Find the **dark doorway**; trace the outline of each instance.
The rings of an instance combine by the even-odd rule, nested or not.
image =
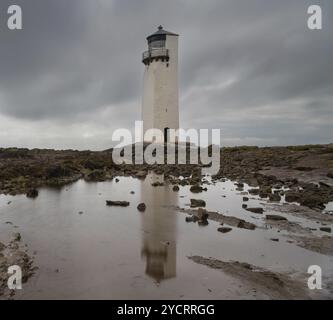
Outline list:
[[[168,137],[169,133],[169,128],[164,128],[164,143],[167,143],[169,140],[169,135]]]

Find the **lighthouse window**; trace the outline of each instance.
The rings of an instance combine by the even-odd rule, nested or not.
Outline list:
[[[162,35],[157,35],[151,36],[148,40],[149,48],[158,48],[165,47],[166,37],[166,35],[164,34]]]

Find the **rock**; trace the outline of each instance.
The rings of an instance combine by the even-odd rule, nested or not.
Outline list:
[[[245,202],[249,201],[249,198],[247,197],[243,197],[243,201]]]
[[[106,180],[106,175],[104,171],[102,170],[93,170],[93,171],[85,175],[84,179],[89,182],[101,182]]]
[[[174,188],[172,189],[174,192],[178,192],[180,190],[179,186],[176,185],[172,187]]]
[[[275,242],[279,242],[279,239],[277,238],[271,238],[270,240]]]
[[[29,198],[34,198],[38,197],[39,192],[38,191],[37,189],[33,188],[34,189],[30,189],[27,193],[26,196]]]
[[[239,182],[234,184],[239,188],[243,189],[244,187],[244,183]]]
[[[189,216],[185,218],[185,221],[188,222],[197,222],[198,221],[198,217],[194,215],[190,216]]]
[[[19,233],[14,233],[12,236],[12,240],[15,242],[20,242],[21,240],[21,234]]]
[[[137,207],[138,211],[143,212],[146,210],[146,206],[145,203],[140,203]]]
[[[295,167],[295,170],[301,171],[305,171],[305,172],[314,170],[315,169],[311,167],[299,166],[300,167]]]
[[[4,250],[6,246],[2,243],[0,241],[0,251],[3,251]]]
[[[289,191],[287,193],[286,191],[285,198],[286,202],[299,202],[300,198],[300,194],[295,192]]]
[[[202,188],[201,186],[197,185],[193,185],[192,187],[191,185],[190,191],[193,193],[199,193],[203,191],[207,191],[207,188]]]
[[[80,215],[82,215],[84,213],[81,211],[77,213]]]
[[[254,195],[259,195],[260,190],[258,189],[250,189],[248,190],[249,194]]]
[[[199,208],[198,211],[197,216],[199,220],[204,221],[202,220],[207,220],[209,215],[207,211],[208,210],[202,209],[204,208]]]
[[[264,211],[263,208],[257,207],[253,208],[248,208],[246,209],[247,211],[259,214],[263,214]]]
[[[241,228],[249,230],[255,230],[256,226],[255,224],[251,223],[241,219],[239,219],[239,221],[237,225],[235,225],[239,228]]]
[[[131,191],[130,194],[135,194],[135,192],[133,191]]]
[[[333,179],[333,172],[329,172],[328,174],[327,172],[327,177],[328,177]]]
[[[155,187],[164,186],[164,183],[162,182],[155,182],[151,184],[154,188]]]
[[[223,233],[227,233],[233,230],[231,229],[233,228],[227,227],[221,227],[217,229],[219,232]]]
[[[206,202],[204,200],[196,199],[190,199],[191,203],[191,205],[189,205],[193,208],[194,207],[204,207],[206,206]]]
[[[117,179],[116,177],[115,182],[118,183],[119,181],[118,177]]]
[[[199,226],[207,226],[209,224],[208,220],[199,220],[198,223]]]
[[[106,200],[106,205],[109,206],[117,206],[126,207],[130,205],[130,203],[126,201],[116,201]]]
[[[321,227],[320,229],[321,231],[331,233],[331,228],[329,227]]]
[[[141,170],[142,171],[138,171],[135,175],[136,177],[140,179],[144,179],[147,175],[148,174],[147,171]]]
[[[242,208],[245,209],[249,206],[246,204],[242,204]]]
[[[310,208],[315,208],[324,209],[325,207],[324,202],[325,204],[325,200],[324,197],[320,194],[308,194],[304,195],[300,200],[300,204],[304,206],[306,206]]]
[[[281,221],[288,221],[287,218],[283,217],[284,216],[274,215],[266,215],[266,219],[268,220]]]
[[[269,200],[275,202],[279,202],[281,200],[281,196],[277,193],[274,193],[269,195]]]

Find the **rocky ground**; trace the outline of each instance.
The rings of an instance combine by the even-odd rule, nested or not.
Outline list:
[[[118,176],[131,176],[143,180],[150,171],[164,175],[164,183],[157,182],[152,186],[156,187],[167,183],[173,185],[173,189],[176,193],[180,186],[189,185],[192,193],[206,192],[205,185],[228,179],[236,181],[236,191],[243,192],[245,183],[251,186],[251,189],[244,193],[243,206],[251,214],[262,214],[267,210],[277,214],[263,215],[267,226],[289,232],[289,240],[304,248],[333,256],[333,243],[331,235],[331,226],[333,222],[332,212],[323,212],[327,203],[333,201],[333,144],[319,145],[284,147],[238,147],[221,149],[221,164],[219,172],[213,176],[211,181],[201,175],[201,165],[118,165],[112,162],[112,150],[98,152],[66,150],[61,151],[33,149],[35,150],[9,148],[0,150],[0,194],[24,194],[31,198],[38,197],[38,188],[45,186],[60,187],[83,178],[87,182],[111,180]],[[229,233],[233,228],[256,229],[256,225],[233,216],[227,216],[220,212],[211,212],[204,210],[205,204],[196,199],[191,203],[191,209],[174,208],[187,214],[187,222],[197,222],[203,225],[210,219],[221,223],[220,233]],[[193,261],[236,274],[249,273],[249,278],[259,283],[268,281],[276,291],[277,297],[289,297],[289,290],[278,288],[284,280],[264,271],[260,274],[254,273],[252,266],[215,261],[199,257],[191,257]],[[12,259],[18,259],[25,267],[25,280],[31,275],[31,258],[19,249],[18,240],[12,241],[7,245],[0,244],[0,295],[11,295],[6,291],[7,267]],[[320,236],[313,234],[311,228],[306,228],[297,223],[284,219],[280,213],[302,218],[318,223],[318,228],[326,235]],[[259,196],[265,203],[262,208],[247,208],[247,201],[252,196]],[[146,204],[140,204],[139,211],[144,211]],[[287,202],[283,206],[279,202],[282,198]],[[106,205],[121,205],[110,201]],[[295,286],[294,291],[299,289]]]
[[[28,255],[26,245],[25,247],[22,243],[21,235],[18,233],[13,233],[12,237],[7,244],[0,242],[0,299],[9,299],[13,298],[15,294],[15,290],[9,290],[7,282],[10,275],[8,272],[8,268],[15,265],[20,266],[22,271],[22,283],[26,283],[30,277],[34,274],[35,267],[33,265],[33,259]]]
[[[269,147],[265,148],[249,147],[221,148],[221,169],[213,178],[217,180],[228,178],[241,182],[238,188],[242,189],[242,181],[254,187],[260,187],[253,190],[253,194],[258,194],[263,198],[278,199],[285,194],[287,202],[297,202],[309,208],[322,210],[326,202],[333,201],[333,144],[327,145],[299,146],[295,147]],[[112,160],[112,150],[102,152],[80,151],[67,150],[61,151],[32,149],[34,150],[10,148],[11,149],[0,149],[0,193],[12,195],[26,193],[29,198],[38,196],[38,188],[42,186],[61,186],[75,181],[82,178],[88,181],[101,181],[110,180],[117,176],[131,176],[144,179],[150,169],[158,174],[164,174],[166,180],[173,184],[192,185],[193,192],[201,192],[203,182],[199,165],[115,165]],[[288,187],[289,191],[283,191],[281,187]],[[179,179],[180,175],[186,179]]]

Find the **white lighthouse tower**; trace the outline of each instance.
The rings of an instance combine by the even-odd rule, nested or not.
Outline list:
[[[178,90],[178,35],[164,30],[162,26],[158,26],[158,31],[147,37],[148,45],[148,50],[143,53],[142,61],[145,65],[144,84],[143,100],[142,107],[143,133],[150,129],[160,129],[163,133],[163,139],[166,143],[169,138],[168,129],[179,129],[179,113]]]

